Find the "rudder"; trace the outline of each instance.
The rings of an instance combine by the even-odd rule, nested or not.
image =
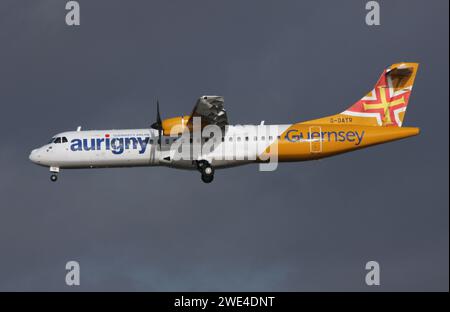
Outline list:
[[[385,69],[373,89],[365,96],[343,112],[339,114],[314,120],[306,123],[338,123],[353,124],[373,126],[392,126],[401,127],[403,122],[406,111],[419,64],[417,63],[398,63],[392,65]]]

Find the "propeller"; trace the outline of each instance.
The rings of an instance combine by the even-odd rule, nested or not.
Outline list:
[[[163,127],[162,129],[162,123],[159,106],[159,100],[157,100],[157,111],[156,122],[154,122],[151,126],[152,129],[158,130],[159,139],[158,142],[161,150],[162,136]]]

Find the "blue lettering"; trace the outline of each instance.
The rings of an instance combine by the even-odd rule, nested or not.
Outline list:
[[[133,149],[137,149],[137,144],[138,142],[136,138],[134,137],[128,137],[130,138],[125,138],[125,148],[128,149],[130,148],[130,143],[132,142],[133,145]]]
[[[309,139],[314,140],[316,138],[320,139],[321,137],[321,132],[312,132],[311,134],[311,138]]]
[[[83,150],[82,145],[82,141],[79,139],[74,139],[72,140],[71,141],[71,150],[74,151],[81,151]]]
[[[354,142],[355,140],[355,133],[351,131],[348,131],[346,135],[347,141],[350,142]]]
[[[299,140],[299,136],[294,134],[294,135],[291,136],[290,134],[293,133],[297,133],[297,130],[290,130],[286,133],[285,138],[286,140],[290,142],[295,142]]]
[[[365,133],[364,129],[361,134],[361,136],[359,136],[359,134],[356,130],[356,135],[357,139],[358,139],[356,144],[357,146],[360,145],[363,139]]]
[[[331,135],[334,135],[334,141],[337,141],[337,133],[334,131],[330,132],[327,132],[328,136],[328,141],[331,141]]]
[[[106,140],[102,138],[98,138],[96,141],[96,148],[97,150],[101,150],[101,143],[105,141]]]
[[[89,151],[106,149],[107,150],[111,150],[113,154],[122,154],[125,149],[137,149],[139,152],[139,154],[144,154],[147,148],[147,145],[151,142],[150,137],[135,137],[115,138],[111,138],[108,137],[104,138],[96,138],[76,139],[72,139],[70,147],[72,151]]]
[[[87,151],[95,150],[95,139],[91,139],[90,141],[91,145],[89,147],[88,144],[88,139],[83,139],[83,148],[86,152]]]
[[[111,141],[111,143],[112,153],[117,155],[118,154],[122,154],[124,150],[124,145],[123,138],[113,138]]]
[[[149,141],[149,137],[145,137],[145,139],[144,139],[140,137],[137,138],[137,139],[139,143],[141,149],[139,150],[139,154],[141,154],[145,153],[147,145]]]

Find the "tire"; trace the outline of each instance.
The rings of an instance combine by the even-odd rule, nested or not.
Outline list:
[[[202,169],[202,175],[208,176],[210,175],[214,175],[214,168],[209,165],[205,165]]]
[[[50,176],[50,180],[53,182],[56,182],[57,180],[57,175],[53,174]]]
[[[204,183],[210,183],[213,181],[214,177],[214,173],[215,171],[208,161],[205,160],[201,160],[197,162],[197,167],[198,169],[201,173],[201,178]]]
[[[214,177],[214,175],[206,175],[202,174],[201,178],[204,183],[211,183],[213,181]]]
[[[205,160],[199,160],[201,161],[197,161],[197,168],[201,173],[203,169],[206,165],[209,165],[209,163]]]

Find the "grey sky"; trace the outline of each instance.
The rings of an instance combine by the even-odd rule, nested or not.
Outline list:
[[[365,1],[226,1],[222,0],[156,1],[81,1],[81,27],[73,28],[64,25],[66,0],[5,0],[0,2],[0,123],[2,138],[0,149],[0,290],[177,290],[295,291],[326,290],[397,290],[448,290],[449,269],[449,144],[449,32],[448,1],[381,1],[381,27],[365,26]],[[404,125],[422,127],[420,136],[316,162],[281,164],[276,172],[259,172],[257,165],[218,171],[211,186],[201,183],[199,173],[158,168],[63,171],[57,183],[50,183],[48,171],[27,161],[30,150],[45,143],[54,133],[82,126],[87,129],[148,127],[155,119],[155,97],[160,99],[163,118],[190,113],[197,97],[203,94],[223,95],[231,123],[292,123],[342,111],[370,90],[385,67],[400,61],[416,61],[421,63]],[[65,263],[71,259],[81,262],[81,287],[74,289],[64,285]],[[381,265],[381,287],[374,289],[364,285],[365,262],[376,259]]]

